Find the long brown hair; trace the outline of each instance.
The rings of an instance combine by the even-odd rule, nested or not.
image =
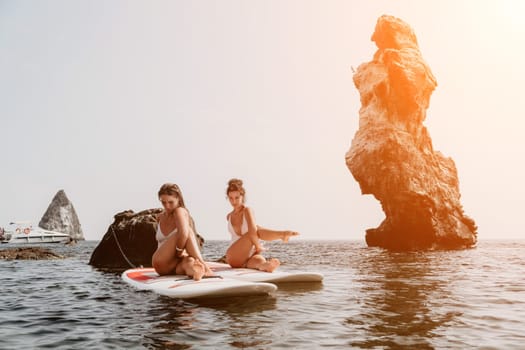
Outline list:
[[[185,208],[186,208],[185,205],[182,193],[178,185],[177,185],[173,183],[164,183],[160,188],[158,192],[159,199],[161,195],[169,195],[177,197],[179,200],[179,206]]]

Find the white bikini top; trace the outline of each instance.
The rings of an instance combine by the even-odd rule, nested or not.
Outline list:
[[[233,226],[231,222],[231,216],[232,215],[228,216],[228,230],[230,233],[232,242],[236,241],[238,239],[243,235],[248,232],[248,224],[245,217],[244,212],[243,215],[243,219],[241,227],[241,235],[238,235],[235,231]]]
[[[160,225],[160,221],[157,226],[156,234],[155,237],[158,243],[158,247],[160,247],[169,237],[173,235],[177,232],[177,228],[175,227],[168,235],[164,235],[161,230]]]

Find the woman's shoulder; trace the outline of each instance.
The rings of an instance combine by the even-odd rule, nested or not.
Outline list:
[[[188,215],[188,210],[184,207],[178,206],[180,207],[175,208],[175,213],[178,214]]]
[[[243,210],[243,214],[246,215],[253,215],[253,209],[247,206],[244,206]]]

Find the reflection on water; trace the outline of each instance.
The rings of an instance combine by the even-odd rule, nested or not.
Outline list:
[[[266,341],[254,341],[255,336],[264,338],[264,327],[260,327],[260,324],[243,322],[243,318],[252,313],[260,314],[275,309],[276,301],[272,296],[247,296],[243,297],[233,297],[225,299],[214,298],[196,299],[185,301],[178,300],[160,296],[156,307],[147,311],[154,326],[145,337],[145,343],[154,347],[174,349],[182,349],[190,347],[197,342],[202,346],[208,345],[229,343],[233,346],[243,348],[264,345]]]
[[[393,253],[379,250],[365,256],[357,267],[357,280],[362,286],[361,292],[363,297],[362,313],[358,319],[349,318],[345,321],[350,325],[359,327],[364,332],[361,338],[352,342],[352,346],[364,348],[385,347],[415,348],[420,349],[433,348],[429,340],[436,336],[434,332],[437,328],[442,327],[454,317],[453,313],[441,316],[434,314],[430,305],[447,293],[447,282],[437,276],[428,255],[424,253]]]

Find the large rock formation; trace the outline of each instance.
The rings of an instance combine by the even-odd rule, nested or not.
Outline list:
[[[437,85],[435,78],[420,53],[416,37],[409,25],[397,18],[385,15],[379,18],[372,39],[378,48],[371,61],[360,65],[352,78],[360,94],[361,104],[359,126],[346,157],[346,164],[359,184],[363,194],[373,194],[380,202],[386,217],[379,227],[366,230],[366,241],[369,246],[377,246],[393,250],[434,249],[457,249],[470,247],[476,244],[477,228],[473,220],[465,215],[461,205],[457,171],[453,160],[434,150],[430,136],[423,125],[431,94]]]
[[[124,269],[137,266],[151,266],[151,262],[152,256],[158,246],[155,237],[157,223],[156,222],[156,216],[163,210],[159,208],[157,209],[150,209],[135,213],[131,210],[129,210],[119,213],[114,216],[114,221],[109,227],[106,233],[93,252],[90,259],[89,264],[99,268]],[[204,240],[196,231],[194,222],[191,218],[190,224],[196,234],[197,240],[202,248]]]
[[[65,233],[70,235],[73,240],[83,240],[84,238],[80,223],[77,215],[72,203],[70,201],[63,190],[59,190],[54,197],[40,221],[38,226],[44,229]]]

